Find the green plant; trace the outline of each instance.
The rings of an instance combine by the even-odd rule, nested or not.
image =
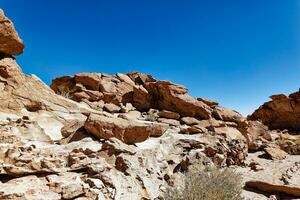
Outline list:
[[[200,172],[188,172],[185,177],[185,181],[183,187],[179,188],[169,188],[165,196],[165,200],[241,200],[243,199],[241,195],[242,187],[242,183],[240,175],[239,175],[228,169],[207,169]]]

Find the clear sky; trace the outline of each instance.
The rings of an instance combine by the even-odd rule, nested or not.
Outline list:
[[[16,58],[26,74],[32,73],[37,75],[48,84],[57,76],[74,74],[80,72],[103,72],[113,74],[117,72],[139,71],[151,74],[160,79],[167,79],[189,87],[191,96],[211,98],[219,101],[221,105],[235,109],[245,115],[250,113],[261,104],[268,100],[268,96],[278,93],[288,93],[298,90],[300,83],[300,0],[199,0],[195,1],[157,0],[34,0],[0,0],[0,6],[13,21],[26,46],[24,54]]]

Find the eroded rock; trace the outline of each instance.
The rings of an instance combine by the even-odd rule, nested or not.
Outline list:
[[[150,137],[151,135],[154,136],[162,135],[165,130],[160,125],[156,124],[157,125],[143,123],[135,121],[131,121],[119,118],[113,117],[108,117],[92,114],[91,114],[86,121],[84,126],[87,131],[101,138],[108,139],[114,137],[128,144],[136,143],[144,141]]]
[[[282,94],[276,95],[271,96],[271,101],[265,103],[256,110],[249,118],[253,120],[259,120],[261,121],[272,129],[279,129],[300,130],[300,105],[299,101],[300,97],[300,92],[296,92],[287,96]]]
[[[4,10],[0,9],[0,52],[10,55],[18,55],[22,53],[24,49],[24,45],[21,39],[16,31],[14,26],[12,22],[5,16],[3,11]]]

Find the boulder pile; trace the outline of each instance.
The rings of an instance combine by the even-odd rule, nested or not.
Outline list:
[[[131,105],[140,111],[147,111],[151,108],[162,110],[167,110],[175,112],[182,116],[187,116],[196,117],[202,119],[209,119],[213,111],[210,107],[201,100],[195,99],[188,95],[188,90],[184,87],[180,85],[174,84],[168,81],[158,81],[151,76],[143,73],[131,72],[133,73],[123,74],[119,73],[113,76],[105,74],[93,73],[85,73],[77,74],[72,77],[68,76],[57,78],[51,83],[51,88],[58,94],[66,95],[73,100],[86,103],[95,109],[108,111],[111,112],[117,112],[127,109],[128,104]]]

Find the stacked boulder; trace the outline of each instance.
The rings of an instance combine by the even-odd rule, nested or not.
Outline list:
[[[127,74],[121,74],[111,75],[96,73],[85,73],[77,74],[73,77],[67,76],[57,78],[52,82],[51,87],[56,93],[62,95],[78,102],[88,104],[91,108],[112,113],[124,113],[134,110],[151,113],[151,111],[156,110],[160,118],[179,120],[181,118],[188,117],[200,120],[209,120],[213,119],[225,122],[227,125],[236,126],[243,118],[239,113],[219,106],[217,102],[200,98],[196,99],[188,95],[188,91],[185,87],[166,81],[158,81],[151,76],[146,74],[136,72],[132,72]]]
[[[207,119],[210,117],[212,110],[203,102],[193,98],[188,95],[188,90],[182,86],[174,84],[168,81],[156,81],[152,76],[145,74],[134,72],[133,73],[123,74],[119,73],[113,76],[105,74],[93,73],[85,73],[77,74],[73,77],[67,76],[61,77],[52,81],[51,88],[58,94],[66,95],[76,101],[82,101],[96,109],[102,109],[113,112],[118,112],[128,104],[130,104],[140,111],[147,111],[151,108],[170,110],[178,113],[182,116],[189,116],[203,119]]]
[[[127,74],[119,73],[115,75],[111,75],[96,73],[82,73],[71,76],[66,76],[57,78],[52,82],[51,87],[56,93],[62,95],[99,111],[105,111],[106,116],[102,116],[91,114],[84,124],[85,130],[97,137],[105,139],[117,138],[128,144],[140,142],[147,140],[150,136],[155,137],[162,136],[166,130],[170,127],[185,135],[198,135],[207,136],[216,135],[214,136],[216,146],[210,146],[206,152],[214,160],[220,160],[220,154],[225,158],[222,162],[226,160],[226,156],[234,158],[225,162],[229,165],[234,164],[242,164],[246,156],[248,144],[252,138],[247,139],[245,135],[249,134],[246,129],[239,128],[245,120],[238,112],[219,106],[217,102],[202,98],[195,99],[188,94],[188,90],[183,86],[166,81],[158,81],[150,75],[136,72],[131,72]],[[222,148],[218,147],[217,143],[224,143],[227,148]],[[229,149],[236,151],[229,156]]]

